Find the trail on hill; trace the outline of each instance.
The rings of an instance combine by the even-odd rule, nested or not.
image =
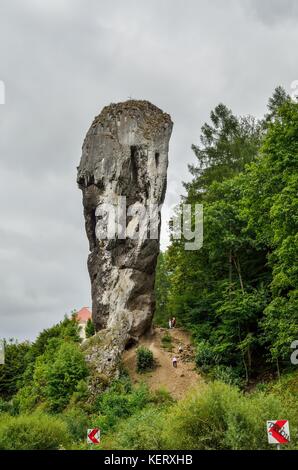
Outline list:
[[[152,334],[142,337],[138,344],[125,351],[123,358],[123,362],[134,384],[145,382],[152,391],[161,388],[167,389],[175,399],[179,399],[183,397],[187,391],[203,381],[202,377],[195,371],[194,353],[189,334],[180,328],[167,329],[163,328],[155,328]],[[156,368],[152,371],[140,374],[136,370],[136,348],[142,345],[145,346],[151,350],[153,354],[157,364]],[[166,333],[170,334],[172,341],[172,351],[165,350],[162,345],[162,338]],[[178,363],[175,369],[172,364],[172,358],[176,356]],[[179,353],[179,345],[183,347],[183,351]]]

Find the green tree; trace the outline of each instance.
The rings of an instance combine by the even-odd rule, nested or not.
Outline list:
[[[23,342],[19,343],[16,341],[12,340],[5,343],[5,363],[0,365],[0,397],[7,400],[11,398],[17,392],[21,385],[22,381],[22,377],[25,370],[28,365],[28,359],[27,355],[31,347],[29,342]]]
[[[5,416],[1,419],[0,428],[0,450],[58,450],[71,444],[71,437],[65,423],[60,418],[40,413],[29,416]]]
[[[191,183],[184,184],[188,192],[187,200],[198,202],[213,181],[221,182],[225,179],[233,176],[244,170],[245,165],[250,162],[256,157],[258,149],[260,145],[261,134],[261,123],[256,120],[251,116],[237,117],[223,104],[219,104],[210,114],[211,123],[206,123],[201,127],[200,145],[191,145],[197,159],[196,165],[190,165],[189,170],[193,177]]]
[[[297,231],[297,104],[293,103],[281,88],[277,88],[268,104],[268,113],[260,123],[250,117],[238,118],[223,105],[218,105],[211,114],[211,123],[202,126],[201,145],[193,147],[199,163],[189,168],[194,179],[186,185],[187,195],[181,200],[192,204],[203,203],[204,211],[204,243],[200,251],[184,251],[184,240],[176,240],[172,237],[171,244],[165,255],[168,268],[160,267],[167,290],[165,310],[170,311],[178,317],[179,321],[192,331],[199,344],[208,346],[208,361],[238,368],[247,381],[251,375],[266,365],[265,360],[284,361],[289,364],[289,350],[291,339],[298,335],[297,326]]]
[[[76,390],[81,381],[87,377],[88,373],[88,369],[83,355],[75,344],[66,342],[62,342],[58,345],[55,344],[53,348],[49,348],[44,354],[38,358],[34,373],[34,378],[35,386],[38,388],[48,404],[51,411],[61,411],[68,403],[71,397]]]
[[[48,347],[49,343],[53,338],[60,339],[71,342],[80,342],[79,329],[78,323],[72,314],[71,318],[65,316],[63,320],[59,323],[51,327],[52,328],[45,329],[39,334],[37,338],[32,344],[26,356],[26,360],[27,366],[22,378],[23,385],[27,385],[32,382],[32,377],[34,372],[35,362],[39,356],[43,355]]]
[[[91,319],[88,319],[87,322],[85,329],[86,336],[87,338],[92,337],[95,333],[95,328],[93,323]]]
[[[265,315],[261,323],[264,330],[264,342],[269,350],[271,359],[275,361],[278,369],[280,360],[289,365],[289,350],[291,342],[298,337],[298,312],[297,308],[298,286],[298,210],[298,105],[286,99],[280,108],[275,111],[275,119],[269,124],[267,134],[262,147],[259,160],[250,166],[248,173],[248,179],[245,191],[245,208],[248,219],[248,226],[256,233],[256,244],[265,244],[267,248],[267,260],[272,272],[272,279],[270,287],[272,297],[264,312]]]

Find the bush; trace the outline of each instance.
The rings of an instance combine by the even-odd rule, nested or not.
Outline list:
[[[25,413],[31,412],[35,409],[38,404],[39,398],[36,391],[33,386],[34,385],[28,385],[20,389],[13,399],[14,406],[16,407],[19,413]]]
[[[0,396],[0,414],[2,413],[15,414],[15,408],[12,402],[11,401],[7,401],[3,400]]]
[[[161,388],[154,391],[151,396],[151,401],[157,405],[166,406],[173,403],[174,401],[173,397],[171,395],[168,390],[164,388]]]
[[[86,413],[80,409],[75,407],[66,410],[61,416],[61,419],[66,423],[69,433],[76,442],[86,439],[86,431],[89,427],[90,419]]]
[[[5,401],[0,397],[0,413],[4,413],[9,412],[9,402]]]
[[[244,385],[244,381],[242,377],[240,375],[239,370],[235,367],[220,365],[216,365],[211,369],[210,374],[209,374],[212,379],[217,380],[229,385],[233,385],[238,387],[240,388]]]
[[[31,416],[26,415],[14,417],[8,416],[1,417],[0,430],[0,450],[53,450],[66,447],[70,442],[70,436],[65,423],[61,419],[43,414],[29,415]]]
[[[212,366],[216,364],[218,360],[217,356],[212,347],[207,341],[202,341],[198,343],[197,348],[195,360],[197,367],[201,369],[204,372],[208,372]]]
[[[163,438],[164,417],[163,412],[155,407],[149,407],[121,423],[115,436],[109,447],[110,448],[136,450],[148,450],[155,449],[153,450],[165,449]]]
[[[95,328],[94,324],[91,319],[88,319],[87,322],[85,330],[86,336],[88,338],[92,337],[95,333]]]
[[[5,363],[0,365],[0,391],[1,397],[7,400],[11,399],[16,392],[18,391],[22,384],[22,378],[28,364],[27,358],[27,354],[30,350],[30,344],[27,342],[18,343],[18,342],[12,340],[9,342],[5,342]]]
[[[162,338],[161,340],[162,346],[165,349],[169,351],[172,351],[173,348],[172,339],[171,335],[169,333],[165,333]]]
[[[143,346],[142,346],[137,349],[137,372],[140,373],[150,370],[154,369],[154,360],[153,353],[147,348]]]
[[[130,377],[127,371],[123,369],[120,372],[121,376],[117,379],[112,381],[109,386],[109,390],[111,390],[115,391],[119,393],[131,393],[132,391],[132,385]]]
[[[113,427],[117,423],[119,419],[127,418],[135,413],[139,410],[145,407],[146,404],[150,402],[151,396],[147,386],[141,385],[137,388],[126,391],[124,382],[123,385],[117,381],[115,381],[111,388],[104,392],[97,398],[96,405],[97,412],[99,412],[101,416],[100,418],[101,426],[104,432]]]
[[[174,403],[165,391],[157,392],[150,394],[144,385],[127,393],[112,391],[108,391],[103,394],[100,416],[91,417],[90,427],[99,426],[105,436],[102,448],[106,449],[149,450],[153,449],[162,450],[190,450],[194,449],[207,450],[251,450],[272,449],[267,440],[266,421],[272,419],[289,419],[292,436],[296,436],[298,431],[298,411],[296,403],[295,385],[293,380],[293,393],[278,389],[277,394],[260,392],[247,394],[242,393],[238,388],[219,382],[206,383],[193,390],[181,401]],[[286,448],[297,449],[294,439]],[[285,381],[291,383],[290,377]]]
[[[108,392],[104,393],[101,401],[100,410],[102,414],[110,417],[111,425],[115,424],[116,418],[126,417],[131,415],[131,411],[132,405],[131,406],[130,396],[125,394],[119,394],[115,392]]]
[[[297,412],[295,407],[289,403],[284,403],[283,397],[260,393],[249,395],[245,395],[235,388],[219,382],[215,382],[207,385],[190,394],[186,399],[174,406],[164,424],[165,432],[165,444],[168,449],[236,450],[256,450],[273,448],[267,443],[266,421],[270,419],[281,419],[285,417],[291,421],[291,433],[296,435],[297,429]],[[294,443],[287,446],[294,449]]]
[[[134,411],[143,409],[150,401],[151,403],[151,395],[147,385],[143,384],[142,384],[135,388],[134,388],[131,394],[131,403]]]

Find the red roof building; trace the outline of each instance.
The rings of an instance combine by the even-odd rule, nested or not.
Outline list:
[[[76,313],[75,317],[77,320],[79,324],[79,331],[80,337],[84,340],[86,339],[86,335],[85,330],[87,322],[90,319],[92,319],[92,315],[91,312],[88,307],[84,307]]]
[[[91,311],[90,311],[88,307],[84,307],[76,313],[76,318],[79,323],[87,323],[88,319],[91,319],[92,317]]]

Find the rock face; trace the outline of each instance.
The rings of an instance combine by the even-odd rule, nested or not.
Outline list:
[[[105,373],[115,369],[118,359],[128,342],[141,336],[150,328],[154,311],[154,286],[156,262],[159,250],[160,214],[156,209],[163,203],[166,187],[168,159],[168,147],[173,125],[170,117],[148,101],[129,101],[108,106],[94,119],[84,141],[77,179],[78,184],[83,193],[83,200],[85,223],[90,249],[88,264],[92,294],[92,315],[97,333],[97,345],[90,349],[88,358],[96,365],[96,371]]]

